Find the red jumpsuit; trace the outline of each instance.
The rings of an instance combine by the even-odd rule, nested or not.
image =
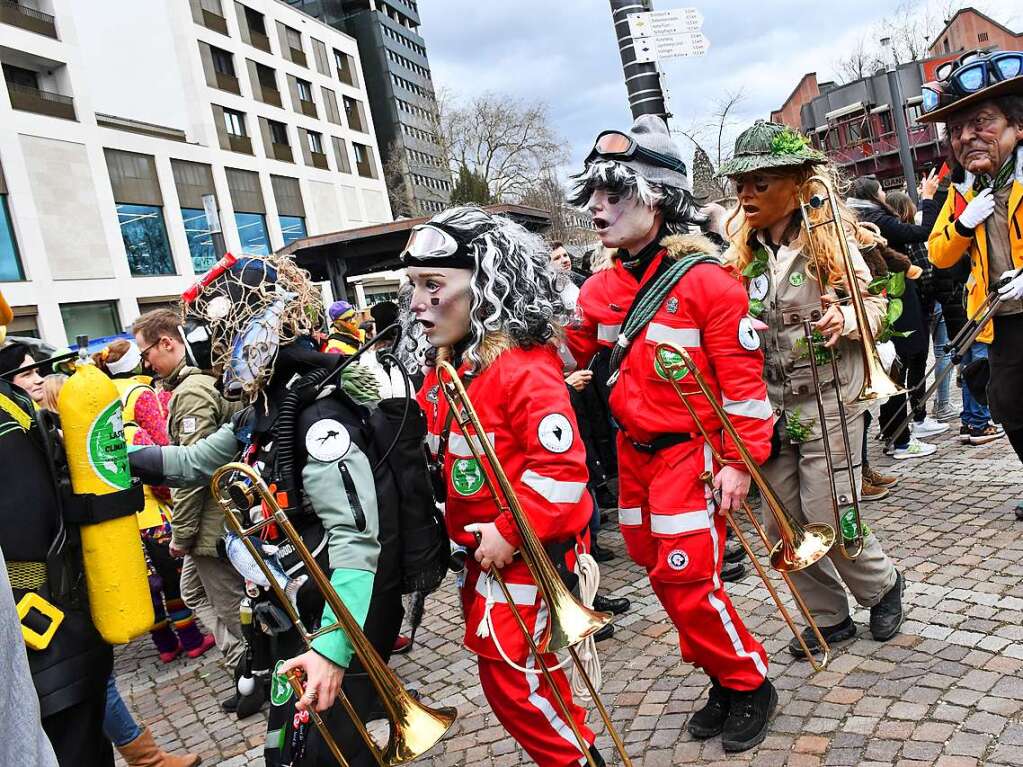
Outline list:
[[[585,455],[557,354],[551,347],[505,350],[468,385],[468,393],[532,527],[543,544],[579,541],[591,514]],[[468,558],[460,596],[466,623],[464,645],[478,656],[480,679],[485,694],[500,722],[540,766],[584,765],[586,761],[543,676],[519,672],[502,659],[495,637],[510,659],[523,668],[535,668],[535,661],[497,583],[492,583],[472,557]],[[516,548],[522,543],[510,511],[498,514],[481,472],[489,470],[478,465],[456,423],[451,422],[443,464],[447,491],[445,518],[450,538],[471,550],[476,546],[473,534],[463,531],[466,524],[495,522],[504,538]],[[527,566],[518,558],[501,570],[518,609],[539,644],[549,634],[549,613]],[[428,372],[418,397],[428,422],[428,447],[436,455],[449,409],[434,371]],[[586,741],[592,745],[594,735],[585,725],[585,711],[573,703],[567,675],[559,670],[552,675]],[[480,637],[479,627],[486,619],[488,597],[493,634]],[[543,657],[549,668],[557,665],[558,658],[550,653]]]
[[[647,569],[653,589],[678,630],[682,659],[697,665],[727,688],[743,691],[757,689],[767,674],[767,656],[762,646],[750,635],[733,608],[719,578],[724,549],[725,523],[700,475],[706,471],[716,472],[708,446],[655,359],[655,344],[665,341],[686,347],[758,463],[768,458],[774,418],[762,376],[763,358],[757,333],[748,316],[748,298],[741,284],[725,269],[712,263],[694,266],[669,293],[646,328],[631,342],[610,394],[611,411],[619,427],[619,521],[626,547],[633,560]],[[655,272],[663,259],[675,256],[662,249],[654,258],[639,281],[616,259],[614,268],[594,274],[581,288],[575,321],[567,334],[567,345],[578,364],[587,365],[601,346],[612,347],[638,290]],[[727,460],[739,460],[735,445],[721,435],[720,423],[706,400],[699,394],[689,400]],[[635,448],[634,443],[647,443],[662,434],[692,434],[691,440],[650,453]],[[680,378],[683,390],[700,392],[691,375]]]

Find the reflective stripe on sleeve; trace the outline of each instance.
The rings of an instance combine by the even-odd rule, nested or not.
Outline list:
[[[733,415],[737,415],[766,420],[773,416],[773,409],[768,398],[760,400],[753,399],[745,400],[733,400],[723,395],[723,407],[726,413]]]
[[[665,343],[672,343],[685,348],[699,348],[701,344],[701,331],[697,328],[676,328],[661,324],[651,322],[648,326],[645,339],[652,344]]]
[[[551,503],[576,503],[581,499],[586,488],[586,482],[562,481],[541,475],[528,468],[522,475],[521,481]]]
[[[675,535],[710,529],[710,518],[706,510],[699,511],[685,512],[670,515],[656,514],[651,514],[651,520],[650,525],[652,534]]]

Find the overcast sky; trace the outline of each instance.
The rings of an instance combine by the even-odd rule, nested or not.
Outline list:
[[[605,0],[516,0],[509,2],[470,0],[429,0],[418,3],[435,86],[465,96],[492,91],[548,101],[555,129],[570,141],[573,165],[580,163],[596,134],[602,129],[628,127],[631,121],[609,6]],[[857,0],[847,3],[798,0],[695,0],[653,0],[656,11],[693,5],[705,16],[703,29],[712,46],[704,58],[667,60],[663,63],[674,127],[686,129],[712,112],[716,98],[741,88],[745,97],[737,116],[745,125],[781,106],[802,75],[815,70],[820,81],[832,79],[834,62],[862,36],[873,37],[878,22],[896,9],[897,0]],[[1023,9],[1018,0],[983,0],[975,5],[1014,30],[1023,29]],[[692,151],[683,138],[680,142],[687,157]]]

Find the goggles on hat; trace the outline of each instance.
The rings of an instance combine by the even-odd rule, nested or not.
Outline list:
[[[921,105],[923,113],[928,113],[952,103],[956,100],[955,97],[948,93],[941,82],[931,81],[922,85],[921,90],[921,94],[922,100]]]
[[[427,223],[414,226],[408,241],[400,256],[402,263],[406,265],[431,265],[441,267],[474,268],[476,262],[467,245],[436,223]]]
[[[598,159],[625,161],[635,159],[639,159],[660,167],[686,174],[687,170],[685,163],[681,160],[643,147],[630,136],[619,131],[605,131],[599,134],[591,151],[586,160],[586,165]]]
[[[995,83],[1023,75],[1023,51],[1004,51],[991,54],[975,51],[964,54],[954,62],[947,62],[938,67],[936,74],[944,83],[945,89],[954,95],[963,96],[976,92]]]

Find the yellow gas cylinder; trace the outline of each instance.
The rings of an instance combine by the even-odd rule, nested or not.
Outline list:
[[[127,455],[120,398],[113,382],[93,365],[78,363],[75,372],[60,390],[58,404],[73,492],[77,495],[90,495],[93,507],[103,509],[103,497],[130,490],[132,481]],[[131,513],[93,524],[82,524],[80,528],[84,569],[92,617],[100,634],[110,644],[123,644],[146,632],[154,624],[154,613],[149,589],[147,569],[135,514]]]

